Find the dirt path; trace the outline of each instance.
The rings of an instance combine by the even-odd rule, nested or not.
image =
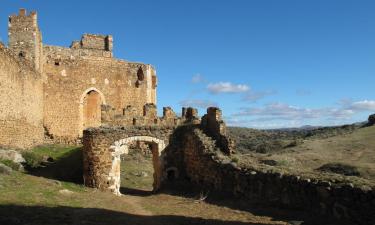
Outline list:
[[[135,196],[126,195],[122,195],[121,198],[129,204],[129,208],[130,206],[133,210],[135,214],[139,215],[148,216],[152,216],[153,214],[151,211],[147,210],[141,205],[140,200],[141,197]]]

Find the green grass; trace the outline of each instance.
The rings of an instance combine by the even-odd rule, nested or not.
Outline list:
[[[153,175],[154,171],[151,156],[144,157],[146,156],[136,153],[135,154],[122,156],[121,169],[121,187],[125,188],[142,190],[151,191],[153,186],[152,187],[153,181]]]
[[[28,151],[23,152],[22,156],[23,155],[26,161],[26,170],[31,174],[48,178],[78,183],[82,183],[82,147],[73,146],[51,145],[46,145],[44,146],[39,146]]]
[[[1,163],[9,167],[14,170],[18,171],[20,169],[20,165],[10,160],[0,160],[0,164]]]

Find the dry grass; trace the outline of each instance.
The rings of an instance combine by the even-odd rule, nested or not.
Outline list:
[[[300,144],[296,146],[283,149],[267,154],[251,153],[240,156],[240,163],[245,166],[248,165],[272,168],[272,167],[280,169],[287,173],[310,174],[314,174],[318,176],[330,175],[319,172],[316,170],[326,164],[333,163],[337,163],[347,165],[356,168],[360,174],[358,178],[354,177],[346,177],[354,181],[362,182],[374,185],[375,181],[375,126],[357,129],[350,133],[343,134],[321,139],[306,139]],[[266,165],[261,162],[267,162],[267,160],[271,160],[275,162],[275,166]]]

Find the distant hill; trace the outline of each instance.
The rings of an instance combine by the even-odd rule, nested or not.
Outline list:
[[[289,128],[266,130],[259,130],[250,128],[236,127],[228,127],[229,135],[237,142],[237,150],[242,153],[254,152],[263,153],[275,152],[286,148],[296,146],[304,140],[307,139],[323,139],[331,137],[350,133],[366,125],[368,122],[361,122],[347,125],[322,127],[318,126],[304,126],[297,128]]]

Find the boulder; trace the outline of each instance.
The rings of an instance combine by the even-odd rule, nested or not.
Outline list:
[[[0,150],[0,160],[9,160],[19,164],[27,161],[25,161],[25,160],[20,153],[14,150]]]
[[[368,121],[368,125],[371,126],[375,125],[375,114],[373,114],[369,116]]]
[[[0,174],[7,174],[7,175],[11,174],[12,170],[11,168],[1,163],[0,164]]]

